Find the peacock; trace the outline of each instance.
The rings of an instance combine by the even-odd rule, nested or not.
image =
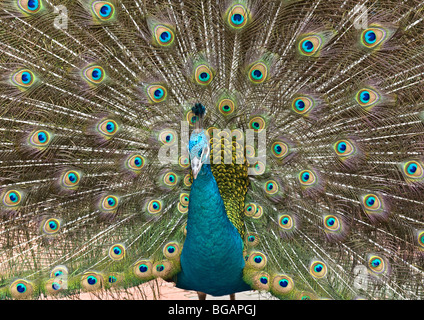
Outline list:
[[[0,261],[0,299],[68,299],[86,291],[98,295],[121,292],[160,279],[174,283],[177,288],[197,291],[200,297],[229,295],[254,289],[284,300],[424,299],[424,0],[107,0],[5,0],[0,3]]]

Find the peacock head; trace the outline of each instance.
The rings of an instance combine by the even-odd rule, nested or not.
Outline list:
[[[192,172],[195,180],[201,171],[203,164],[208,163],[209,159],[210,149],[208,140],[204,130],[202,127],[202,120],[205,113],[206,109],[201,103],[196,103],[194,107],[192,108],[192,112],[196,115],[197,119],[195,129],[191,135],[190,138],[188,147],[190,156]]]

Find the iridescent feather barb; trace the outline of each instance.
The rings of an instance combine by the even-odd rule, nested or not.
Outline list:
[[[422,299],[424,244],[424,172],[423,1],[228,0],[116,1],[81,0],[77,1],[9,0],[0,2],[0,266],[2,299],[34,299],[46,296],[73,298],[86,291],[102,297],[128,298],[127,290],[154,284],[159,277],[179,286],[209,294],[232,293],[255,288],[281,299]]]

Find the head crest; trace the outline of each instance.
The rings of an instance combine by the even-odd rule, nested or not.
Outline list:
[[[196,103],[194,107],[192,107],[192,111],[196,116],[203,117],[204,113],[205,115],[206,110],[205,106],[204,106],[200,103]]]

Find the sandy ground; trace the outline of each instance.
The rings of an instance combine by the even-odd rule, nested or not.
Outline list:
[[[134,300],[199,300],[196,291],[189,291],[181,289],[175,287],[173,283],[166,282],[160,279],[157,279],[139,286],[125,290],[114,291],[114,293],[105,295],[105,294],[100,295],[95,293],[83,293],[73,298],[84,300],[115,300],[113,299],[125,300],[129,299]],[[244,292],[236,293],[236,300],[269,300],[274,298],[271,295],[257,292],[258,291],[246,291]],[[230,300],[230,295],[216,297],[208,295],[206,300]],[[157,286],[152,282],[157,281]]]

